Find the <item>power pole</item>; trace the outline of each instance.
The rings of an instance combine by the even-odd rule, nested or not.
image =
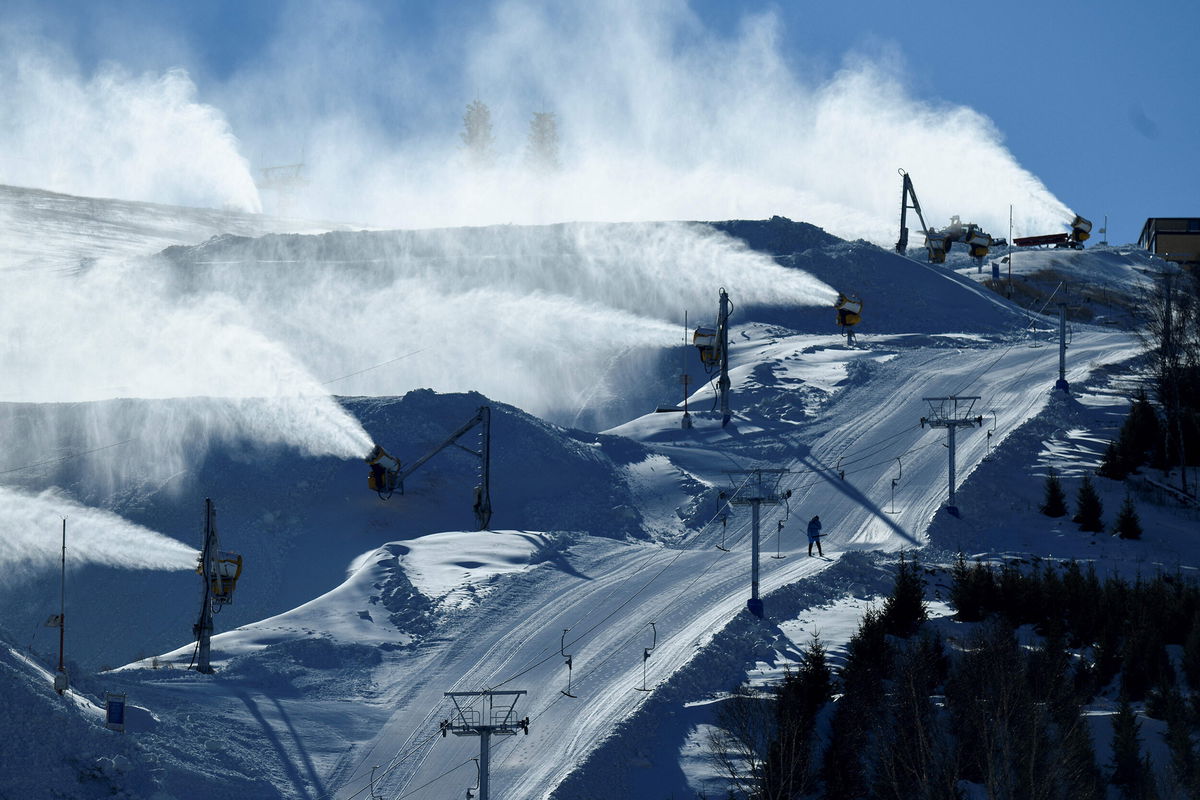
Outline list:
[[[956,517],[960,514],[955,504],[956,430],[960,428],[982,427],[982,416],[971,417],[970,413],[975,401],[982,399],[978,396],[922,397],[930,406],[930,414],[919,419],[923,429],[927,423],[932,428],[946,428],[948,433],[949,458],[948,463],[948,494],[947,511]]]
[[[1054,389],[1063,391],[1065,393],[1069,393],[1069,385],[1065,378],[1065,358],[1067,346],[1066,309],[1066,302],[1058,302],[1059,314],[1059,376]]]
[[[505,691],[449,692],[443,694],[451,699],[455,707],[452,717],[441,722],[440,729],[443,737],[450,733],[460,736],[480,736],[479,777],[479,800],[489,800],[489,771],[490,739],[491,735],[506,736],[515,735],[519,729],[528,735],[529,729],[529,717],[517,720],[515,708],[520,696],[527,694],[524,690]],[[481,700],[482,708],[473,708],[475,699]]]
[[[751,475],[744,485],[749,487],[747,491],[736,494],[729,500],[732,505],[749,505],[752,510],[752,554],[751,577],[751,596],[747,602],[747,608],[754,616],[763,617],[763,603],[759,596],[760,511],[762,503],[777,505],[791,496],[791,490],[779,495],[777,490],[779,482],[784,474],[788,474],[791,470],[785,469],[761,469],[726,471],[728,475]],[[769,487],[764,480],[763,475],[772,475],[776,476]]]

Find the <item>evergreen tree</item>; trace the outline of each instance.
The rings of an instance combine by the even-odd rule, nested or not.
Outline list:
[[[805,794],[813,784],[812,753],[814,746],[816,717],[832,696],[832,675],[826,659],[826,650],[815,636],[802,655],[798,673],[787,672],[778,692],[776,702],[776,735],[770,745],[764,766],[761,795],[765,797],[791,798]]]
[[[957,768],[953,742],[945,718],[939,714],[931,698],[941,680],[944,652],[940,640],[929,636],[923,636],[904,647],[897,655],[895,675],[890,683],[891,688],[882,706],[878,709],[872,763],[871,797],[885,799],[957,800]]]
[[[1132,708],[1127,700],[1122,699],[1117,714],[1113,716],[1112,767],[1113,771],[1109,782],[1119,787],[1121,796],[1130,800],[1148,800],[1155,797],[1153,775],[1148,758],[1142,755],[1139,733],[1140,727]]]
[[[1076,497],[1076,505],[1077,511],[1073,518],[1074,522],[1080,525],[1080,530],[1088,532],[1099,532],[1103,530],[1102,515],[1102,503],[1088,475],[1084,477]]]
[[[977,561],[973,567],[967,567],[961,555],[952,570],[952,584],[950,592],[950,601],[956,610],[956,619],[965,622],[980,622],[994,606],[994,578],[989,567]]]
[[[1126,494],[1125,498],[1114,524],[1113,533],[1124,539],[1141,539],[1142,529],[1131,494]]]
[[[1056,473],[1052,467],[1046,477],[1044,489],[1045,493],[1044,502],[1040,510],[1044,515],[1056,518],[1067,514],[1066,497]]]
[[[1153,453],[1161,447],[1163,433],[1155,410],[1142,389],[1134,402],[1120,432],[1117,444],[1121,459],[1129,471],[1134,471],[1149,461]]]
[[[1191,626],[1184,644],[1182,664],[1182,668],[1190,689],[1194,691],[1200,690],[1200,610],[1193,615]]]
[[[495,158],[493,150],[494,140],[490,112],[487,105],[477,99],[467,106],[463,119],[464,129],[460,135],[467,154],[468,161],[474,168],[485,168],[493,165]]]
[[[1181,795],[1187,797],[1196,797],[1200,792],[1200,764],[1192,734],[1187,705],[1183,697],[1175,687],[1171,687],[1165,691],[1163,699],[1166,712],[1167,728],[1164,738],[1170,754],[1172,778]]]
[[[1123,480],[1133,468],[1124,457],[1116,442],[1110,441],[1106,449],[1100,465],[1096,472],[1097,475],[1114,480]]]
[[[902,553],[900,559],[892,593],[885,602],[882,613],[884,630],[893,635],[903,637],[911,636],[927,618],[927,610],[924,604],[924,586],[919,565],[916,560],[908,561]]]
[[[884,682],[891,673],[893,654],[883,626],[881,613],[874,609],[868,609],[860,623],[859,631],[847,643],[846,661],[840,673],[842,696],[835,704],[830,724],[829,743],[824,755],[821,773],[825,783],[825,800],[854,800],[866,794],[871,740],[875,716],[884,699]]]
[[[536,172],[547,173],[560,170],[559,149],[559,140],[556,115],[552,112],[535,112],[531,120],[525,155],[526,165]]]

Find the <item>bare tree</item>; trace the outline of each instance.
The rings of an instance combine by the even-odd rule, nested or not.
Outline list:
[[[755,800],[760,797],[766,759],[774,733],[774,698],[766,692],[742,685],[722,703],[717,714],[716,726],[708,736],[708,751],[720,770],[730,780],[730,797]]]

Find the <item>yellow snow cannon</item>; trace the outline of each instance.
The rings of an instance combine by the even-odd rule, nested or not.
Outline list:
[[[964,239],[970,249],[970,256],[977,258],[984,258],[988,253],[993,241],[992,237],[977,226],[970,225]]]
[[[838,325],[844,328],[856,325],[861,321],[862,302],[854,295],[849,296],[839,293],[835,306],[837,313],[837,319]]]
[[[719,364],[721,356],[719,343],[716,329],[712,327],[698,327],[693,334],[693,345],[698,349],[701,360],[705,366],[711,367]]]
[[[212,565],[208,578],[213,601],[220,604],[226,604],[230,602],[243,568],[243,559],[240,554],[229,551],[218,551]],[[203,575],[206,567],[202,561],[197,567],[196,572]]]
[[[1074,242],[1081,243],[1089,238],[1092,227],[1092,222],[1077,214],[1071,224],[1071,237]]]
[[[368,485],[370,489],[386,499],[396,490],[401,463],[385,451],[380,445],[376,444],[365,460],[370,469],[368,476]]]
[[[927,233],[925,244],[928,251],[930,263],[944,263],[946,259],[946,255],[948,247],[947,237],[943,234],[935,232]]]

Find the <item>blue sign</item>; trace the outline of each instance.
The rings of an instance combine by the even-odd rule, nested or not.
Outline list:
[[[106,694],[106,727],[120,731],[124,731],[125,705],[125,694]]]

